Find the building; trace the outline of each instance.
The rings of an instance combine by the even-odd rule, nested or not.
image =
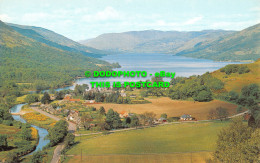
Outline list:
[[[181,116],[180,119],[182,121],[187,121],[192,120],[194,119],[190,116],[192,115],[185,114]]]
[[[88,104],[94,104],[95,102],[95,100],[85,100],[85,103]]]
[[[125,111],[121,111],[119,114],[120,118],[125,118],[129,116],[127,112]]]
[[[158,120],[160,122],[158,123],[163,123],[167,122],[167,119],[162,117]]]
[[[80,124],[81,120],[79,113],[79,111],[75,110],[70,110],[68,115],[67,118],[68,121],[72,121],[76,123],[76,124]]]

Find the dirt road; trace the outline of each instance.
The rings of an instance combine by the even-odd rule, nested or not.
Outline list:
[[[60,158],[61,152],[64,148],[65,147],[64,142],[63,142],[58,145],[57,146],[54,151],[52,161],[51,159],[51,163],[58,163]],[[55,116],[39,109],[38,108],[35,104],[32,104],[32,106],[30,106],[30,108],[44,115],[57,121],[61,120],[61,118]],[[75,124],[71,122],[67,121],[69,125],[68,128],[68,132],[73,132],[71,133],[75,132],[76,128],[76,124]]]

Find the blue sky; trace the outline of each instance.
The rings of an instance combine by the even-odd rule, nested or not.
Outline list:
[[[142,30],[148,30],[152,29],[159,30],[168,30],[189,31],[210,29],[240,30],[255,24],[260,23],[260,0],[0,0],[0,20],[17,24],[37,26],[43,27],[51,30],[77,41],[85,39],[92,38],[104,33],[120,32]]]

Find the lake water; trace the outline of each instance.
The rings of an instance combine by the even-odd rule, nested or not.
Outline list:
[[[116,55],[108,55],[103,57],[102,59],[111,63],[117,62],[123,67],[113,70],[118,71],[147,71],[148,74],[162,71],[169,72],[176,72],[176,76],[182,76],[186,77],[194,75],[201,75],[208,71],[211,72],[223,67],[228,64],[237,64],[241,62],[216,62],[211,60],[190,58],[179,56],[175,56],[168,54],[118,54]],[[85,78],[76,80],[75,84],[89,84],[90,81],[95,81],[99,82],[104,81],[111,81],[109,82],[116,81],[138,81],[142,80],[151,79],[149,74],[147,78],[138,77],[140,78],[112,78],[114,77],[106,78]],[[74,89],[74,85],[69,87],[57,89],[57,91],[64,89]],[[165,78],[164,81],[169,81],[171,78]]]

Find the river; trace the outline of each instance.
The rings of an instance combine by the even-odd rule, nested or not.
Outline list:
[[[37,129],[39,137],[39,141],[37,146],[35,150],[28,155],[30,155],[37,151],[42,150],[43,147],[47,145],[50,141],[51,140],[46,139],[47,135],[48,135],[48,131],[46,129],[38,127],[39,126],[31,125],[33,127]],[[11,113],[19,113],[22,108],[25,104],[19,104],[14,106],[10,109]],[[26,123],[26,120],[24,119],[19,115],[13,115],[11,116],[15,119],[13,120],[19,121],[23,123]]]

